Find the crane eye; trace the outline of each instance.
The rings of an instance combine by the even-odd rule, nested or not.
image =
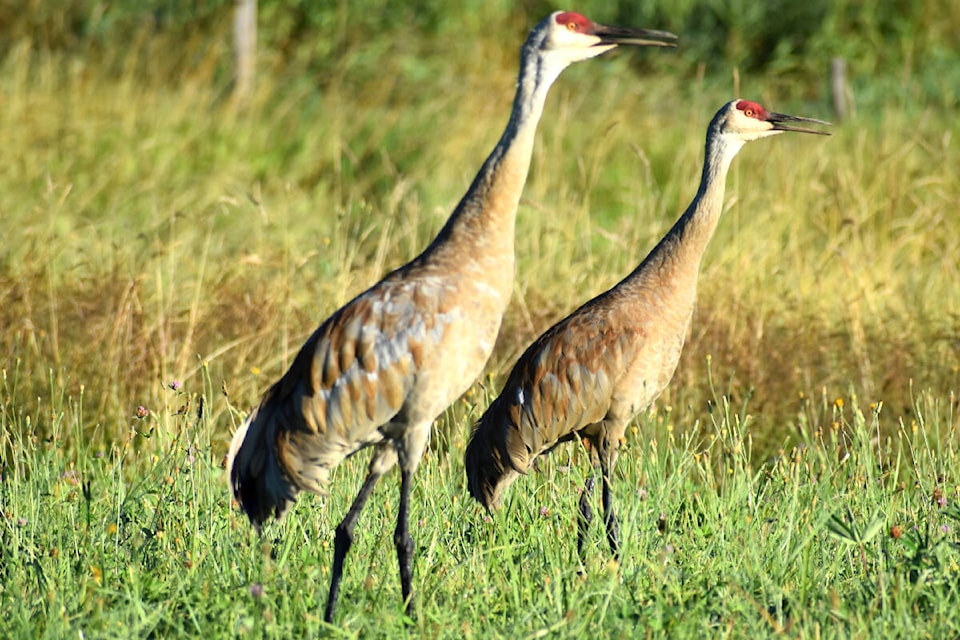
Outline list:
[[[577,26],[576,22],[572,21],[567,23],[567,26],[568,30],[572,31],[576,31],[578,27]]]
[[[754,113],[753,109],[744,109],[744,112],[745,116],[750,117],[754,117]]]

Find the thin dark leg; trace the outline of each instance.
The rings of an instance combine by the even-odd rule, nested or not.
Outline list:
[[[399,566],[399,570],[403,600],[405,601],[407,615],[412,615],[413,609],[412,586],[412,564],[414,553],[414,543],[409,533],[408,524],[409,501],[412,473],[405,469],[401,469],[401,482],[400,503],[397,524],[395,531],[394,538]]]
[[[583,552],[587,533],[593,518],[593,512],[590,504],[590,500],[595,484],[595,476],[591,475],[587,479],[582,493],[579,500],[578,537],[577,544],[577,550],[582,563],[585,556]]]
[[[602,502],[604,510],[608,541],[615,560],[619,560],[619,550],[620,546],[619,531],[619,527],[613,504],[612,495],[610,487],[610,474],[612,465],[607,462],[606,456],[601,455],[602,489]]]
[[[335,546],[330,588],[324,618],[327,623],[332,621],[342,575],[344,560],[353,542],[353,532],[358,517],[381,474],[370,472],[366,478],[359,492],[346,515],[337,527],[335,534]]]

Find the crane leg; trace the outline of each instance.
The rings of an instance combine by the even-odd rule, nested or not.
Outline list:
[[[615,457],[604,455],[600,455],[600,462],[602,478],[602,500],[608,541],[615,560],[619,560],[620,541],[619,532],[619,525],[614,509],[610,483],[612,463]]]
[[[579,500],[578,534],[577,545],[578,555],[583,563],[584,554],[583,552],[587,533],[593,518],[593,513],[590,502],[595,484],[595,476],[591,474],[587,479],[585,483],[584,488]]]
[[[400,502],[396,529],[394,535],[394,539],[399,567],[402,594],[407,614],[412,615],[413,606],[412,589],[412,563],[414,552],[414,544],[409,532],[408,520],[409,510],[409,498],[411,486],[412,471],[401,467],[401,481]]]
[[[334,555],[330,587],[324,618],[326,622],[332,622],[342,576],[344,560],[353,542],[354,537],[353,532],[358,518],[377,481],[395,462],[396,458],[391,448],[377,448],[371,460],[368,473],[361,488],[344,518],[336,528],[334,544]]]
[[[335,607],[342,575],[344,560],[353,542],[353,533],[356,521],[376,483],[381,474],[370,473],[366,478],[359,492],[345,517],[336,528],[334,547],[334,556],[330,588],[325,613],[325,621],[332,622]]]
[[[398,560],[401,589],[407,615],[412,617],[414,608],[412,586],[412,567],[414,555],[414,543],[409,532],[409,508],[412,479],[421,459],[429,439],[432,420],[410,425],[406,428],[402,438],[394,442],[396,455],[399,460],[401,476],[400,501],[396,528],[394,534],[394,541]]]

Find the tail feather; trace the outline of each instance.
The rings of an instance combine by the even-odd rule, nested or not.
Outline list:
[[[518,464],[515,460],[518,441],[522,445],[518,428],[500,410],[497,400],[487,410],[475,427],[465,452],[465,465],[469,494],[490,512],[498,507],[502,493],[519,475],[525,473],[526,464]]]
[[[230,486],[233,495],[258,532],[263,522],[272,516],[280,519],[294,501],[299,489],[284,470],[278,456],[278,444],[279,427],[275,413],[267,403],[252,412],[235,433],[229,449],[227,464]]]

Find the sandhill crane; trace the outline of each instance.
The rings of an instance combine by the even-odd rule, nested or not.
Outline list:
[[[634,271],[614,287],[592,299],[545,332],[520,357],[500,393],[476,424],[464,457],[469,493],[490,511],[496,508],[506,487],[536,459],[564,441],[581,438],[589,443],[591,462],[602,478],[602,501],[608,540],[614,556],[619,557],[619,533],[610,490],[610,477],[628,421],[657,398],[675,372],[694,308],[696,284],[702,256],[722,213],[726,174],[734,157],[746,142],[788,131],[823,133],[815,130],[797,127],[794,123],[828,124],[821,121],[769,112],[755,102],[735,99],[719,110],[709,125],[701,183],[695,198],[673,227]],[[589,501],[596,479],[590,474],[579,502],[578,553],[583,559],[583,545],[592,514]]]
[[[287,373],[267,391],[258,408],[242,423],[231,443],[227,462],[232,493],[257,529],[270,516],[282,517],[301,489],[321,494],[332,468],[349,455],[369,445],[374,447],[366,478],[335,534],[333,566],[324,619],[332,621],[345,558],[351,546],[356,521],[377,480],[399,461],[401,481],[395,540],[402,594],[408,612],[412,612],[411,581],[413,545],[408,529],[410,482],[423,453],[434,419],[476,380],[491,353],[512,288],[516,210],[530,164],[536,127],[550,86],[569,64],[599,55],[621,44],[672,46],[676,36],[667,32],[603,26],[573,12],[555,12],[534,27],[522,48],[517,91],[510,118],[504,133],[437,237],[419,256],[391,273],[326,319],[304,344]]]

